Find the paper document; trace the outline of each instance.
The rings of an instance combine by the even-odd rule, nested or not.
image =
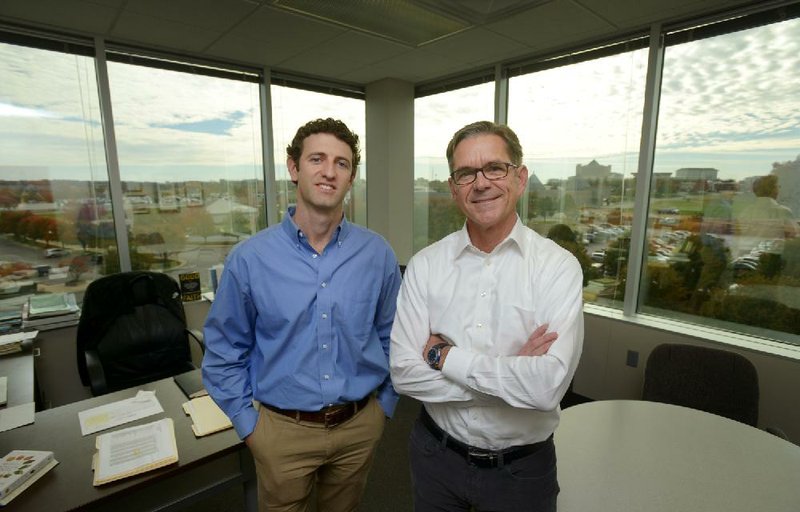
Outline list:
[[[171,418],[165,418],[158,421],[139,426],[131,427],[97,436],[96,443],[97,451],[93,459],[94,479],[92,484],[96,486],[156,469],[177,462],[178,458],[177,446],[174,434],[174,426]]]
[[[183,404],[182,406],[186,414],[190,415],[193,423],[192,429],[196,437],[200,437],[230,428],[232,428],[232,423],[220,408],[213,401],[210,396],[206,395],[191,400]]]
[[[155,395],[154,391],[139,391],[134,397],[79,412],[79,418],[82,436],[87,435],[143,418],[164,412],[163,408]]]
[[[0,335],[0,345],[2,345],[21,342],[26,340],[35,338],[39,332],[34,330],[29,332],[19,332],[10,334],[6,334]]]
[[[33,402],[26,403],[11,407],[0,409],[0,432],[2,432],[16,428],[28,424],[34,423],[35,413],[35,403]]]

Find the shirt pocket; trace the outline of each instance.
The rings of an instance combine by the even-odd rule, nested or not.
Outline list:
[[[494,346],[497,355],[516,355],[517,353],[527,341],[529,337],[538,326],[535,309],[514,304],[507,304],[502,307],[498,316],[498,324],[496,330],[497,336]]]

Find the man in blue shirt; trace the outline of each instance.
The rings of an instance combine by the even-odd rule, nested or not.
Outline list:
[[[395,255],[385,239],[344,219],[342,202],[354,179],[360,156],[357,137],[343,122],[329,118],[312,121],[300,128],[287,149],[287,166],[293,182],[297,185],[297,206],[290,209],[281,224],[267,228],[234,248],[226,259],[224,271],[205,325],[204,384],[210,395],[228,416],[254,456],[259,484],[260,510],[281,511],[305,510],[314,484],[317,488],[318,510],[351,511],[359,504],[373,455],[387,417],[391,417],[398,399],[389,377],[389,340],[400,282],[400,272]]]

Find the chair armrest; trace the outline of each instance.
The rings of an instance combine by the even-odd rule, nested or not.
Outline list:
[[[192,338],[196,341],[200,349],[201,353],[204,353],[205,348],[204,343],[203,335],[201,331],[194,329],[186,329],[186,333]]]
[[[768,426],[764,428],[765,431],[776,436],[788,441],[789,439],[786,433],[781,429],[777,427],[774,427]]]
[[[90,385],[93,395],[98,396],[107,393],[107,384],[103,368],[99,358],[97,352],[93,350],[86,350],[84,353],[86,365],[90,380]]]

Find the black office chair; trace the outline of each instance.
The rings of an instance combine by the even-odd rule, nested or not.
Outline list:
[[[188,331],[178,283],[168,275],[154,272],[135,271],[110,275],[93,281],[86,289],[77,334],[77,364],[82,383],[90,388],[95,396],[161,379],[194,369],[189,343],[190,337],[203,347],[196,334]]]
[[[705,411],[732,419],[756,427],[758,422],[759,392],[758,375],[755,366],[744,356],[726,350],[679,344],[663,344],[657,346],[648,357],[646,365],[642,398],[646,400],[684,406]],[[777,428],[766,428],[769,432],[784,438],[785,434]]]

